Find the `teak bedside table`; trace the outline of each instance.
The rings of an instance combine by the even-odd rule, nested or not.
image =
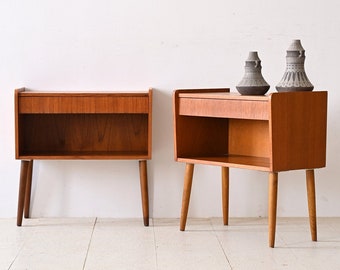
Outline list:
[[[139,160],[140,179],[144,225],[149,226],[148,186],[147,179],[147,160],[151,158],[152,128],[152,90],[141,92],[58,92],[31,91],[24,88],[15,90],[15,125],[16,159],[21,160],[21,166],[17,220],[17,225],[21,227],[23,214],[28,219],[30,204],[33,160],[74,159],[98,160],[131,159]]]
[[[173,99],[174,121],[175,161],[186,162],[180,225],[180,230],[185,230],[193,176],[194,164],[218,165],[222,167],[222,197],[223,223],[228,226],[229,176],[229,167],[257,170],[269,172],[269,207],[268,211],[269,229],[269,246],[274,248],[275,240],[278,177],[278,172],[302,169],[306,170],[306,177],[311,234],[313,242],[317,240],[315,189],[314,169],[325,167],[326,161],[327,96],[327,91],[297,92],[273,93],[267,96],[244,96],[237,94],[229,93],[229,89],[189,89],[174,91]]]

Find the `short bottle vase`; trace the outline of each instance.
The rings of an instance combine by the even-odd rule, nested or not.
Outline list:
[[[261,69],[262,71],[261,61],[256,51],[250,51],[248,57],[245,62],[245,73],[242,79],[236,87],[237,91],[242,95],[263,95],[269,90],[270,86],[265,80],[262,75]]]

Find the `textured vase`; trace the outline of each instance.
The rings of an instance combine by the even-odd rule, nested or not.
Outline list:
[[[301,91],[312,91],[314,87],[309,80],[305,72],[304,64],[305,60],[305,51],[301,44],[300,40],[294,40],[290,46],[287,50],[286,61],[286,69],[284,74],[281,80],[276,87],[278,92]]]
[[[261,71],[262,69],[261,65],[261,61],[256,51],[251,51],[253,52],[249,52],[249,55],[245,62],[245,73],[242,79],[236,87],[236,88],[241,95],[263,95],[269,90],[270,86],[265,80],[262,75]]]

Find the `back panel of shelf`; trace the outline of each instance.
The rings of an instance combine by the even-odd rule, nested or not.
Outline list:
[[[263,120],[234,119],[229,119],[229,139],[228,143],[229,147],[229,155],[236,155],[258,157],[262,157],[269,158],[271,149],[270,146],[270,142],[269,121]]]
[[[92,158],[104,156],[148,156],[148,114],[21,114],[19,121],[19,156],[66,156],[92,156]]]

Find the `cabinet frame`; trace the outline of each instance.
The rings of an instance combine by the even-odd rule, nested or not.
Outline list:
[[[184,182],[180,230],[185,230],[186,220],[188,209],[194,168],[194,164],[216,165],[222,167],[222,186],[223,216],[224,224],[228,225],[229,172],[229,168],[237,168],[257,170],[269,172],[269,245],[274,248],[275,234],[278,172],[302,169],[306,170],[306,176],[311,225],[312,239],[316,241],[316,213],[315,204],[314,169],[326,166],[327,97],[327,91],[299,92],[277,92],[262,96],[248,96],[231,93],[228,88],[220,88],[216,89],[183,89],[175,90],[173,95],[174,135],[174,145],[175,161],[187,163]]]
[[[83,160],[111,160],[122,159],[139,161],[140,180],[144,225],[148,227],[149,221],[148,188],[147,179],[147,160],[151,160],[152,152],[152,90],[136,92],[81,92],[35,91],[24,88],[15,89],[15,158],[21,161],[21,167],[18,206],[17,225],[22,226],[22,216],[29,217],[33,164],[33,160],[54,160],[59,159],[68,160],[72,159]]]

